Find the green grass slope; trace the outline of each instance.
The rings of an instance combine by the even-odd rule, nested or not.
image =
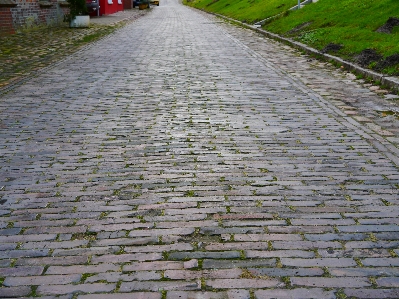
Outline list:
[[[399,75],[399,26],[394,26],[391,33],[375,32],[379,27],[385,24],[390,17],[399,18],[399,0],[380,0],[376,1],[354,0],[323,0],[310,4],[299,10],[287,12],[288,8],[296,5],[298,1],[278,0],[193,0],[189,5],[209,11],[225,15],[243,21],[251,22],[264,19],[282,12],[286,12],[263,26],[264,29],[299,41],[320,50],[331,44],[340,45],[341,49],[329,53],[351,61],[357,62],[365,66],[387,74]],[[359,56],[366,49],[371,49],[382,57],[369,61],[359,60]]]
[[[224,15],[234,19],[249,23],[253,23],[275,15],[283,12],[294,6],[297,2],[297,0],[187,0],[186,4],[198,8]]]

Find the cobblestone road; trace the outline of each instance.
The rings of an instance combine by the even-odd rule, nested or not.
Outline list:
[[[162,299],[367,298],[399,298],[399,195],[398,149],[395,145],[397,131],[383,129],[369,119],[359,116],[342,101],[380,100],[378,96],[339,71],[318,68],[314,62],[284,46],[259,38],[255,34],[182,6],[171,0],[163,0],[152,12],[74,56],[64,60],[1,97],[0,272],[0,298],[125,299]]]

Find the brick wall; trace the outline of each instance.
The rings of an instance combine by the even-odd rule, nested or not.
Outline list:
[[[50,26],[62,21],[63,15],[63,11],[60,7],[56,0],[46,1],[46,5],[40,5],[38,0],[15,0],[17,6],[12,8],[11,9],[13,20],[14,28],[18,29],[23,28],[30,28],[41,25],[45,25]]]
[[[15,5],[12,7],[8,5],[10,0],[0,0],[0,35],[11,34],[20,30],[32,28],[39,26],[52,26],[62,22],[64,14],[68,11],[68,8],[64,6],[60,6],[60,3],[56,0],[33,0],[14,0]],[[4,1],[7,1],[7,5],[3,3]]]
[[[12,17],[10,9],[12,8],[10,7],[0,7],[0,36],[10,34],[16,33],[15,32],[13,25]]]

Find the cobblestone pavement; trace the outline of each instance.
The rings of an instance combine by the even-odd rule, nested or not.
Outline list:
[[[111,33],[125,24],[133,22],[140,17],[148,13],[147,10],[130,9],[106,16],[90,18],[90,28],[70,29],[66,22],[54,27],[38,28],[23,31],[17,34],[4,36],[0,36],[0,93],[5,90],[13,87],[13,85],[20,83],[28,78],[37,76],[40,71],[63,58],[74,53],[83,47],[89,42]]]
[[[358,95],[366,102],[375,100],[387,105],[394,105],[351,79],[349,75],[314,61],[289,48],[180,5],[174,0],[163,0],[160,7],[110,36],[52,66],[41,74],[1,96],[0,273],[0,298],[123,299],[167,299],[362,298],[399,298],[398,151],[395,143],[396,129],[378,129],[371,112],[368,122],[358,116],[363,110]],[[360,107],[355,110],[345,105],[346,100]]]

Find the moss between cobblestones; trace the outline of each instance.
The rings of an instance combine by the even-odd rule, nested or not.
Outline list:
[[[0,37],[0,90],[17,82],[25,77],[33,74],[38,70],[62,59],[74,53],[89,43],[93,42],[112,33],[132,20],[124,20],[116,24],[105,25],[93,24],[88,28],[79,30],[70,29],[65,22],[56,27],[44,27],[18,33],[14,35],[9,35]]]
[[[80,280],[80,283],[84,283],[86,280],[88,278],[97,274],[93,273],[83,273]]]
[[[83,233],[76,233],[72,234],[71,240],[88,240],[92,241],[96,239],[97,235],[97,233],[95,232],[87,232]]]
[[[338,290],[335,294],[337,299],[347,299],[347,297],[343,290],[344,289],[338,289]]]

